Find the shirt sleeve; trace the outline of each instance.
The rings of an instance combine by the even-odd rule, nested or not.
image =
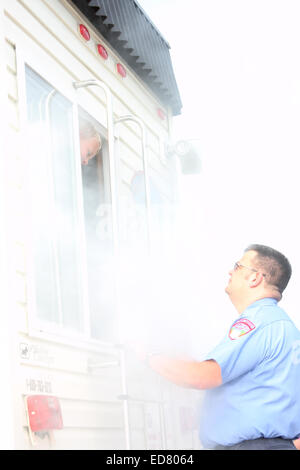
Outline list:
[[[208,360],[213,359],[220,365],[222,374],[222,383],[228,382],[252,370],[266,357],[268,345],[267,333],[265,328],[258,329],[255,329],[244,335],[235,339],[232,339],[227,335],[211,352],[206,355],[204,360]]]

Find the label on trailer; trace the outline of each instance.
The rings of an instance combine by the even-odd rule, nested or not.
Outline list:
[[[33,344],[22,342],[19,345],[19,349],[20,359],[23,360],[30,361],[34,363],[41,363],[48,366],[52,365],[54,362],[54,358],[45,346],[37,344]]]
[[[51,379],[42,377],[37,377],[39,378],[33,377],[27,377],[26,380],[26,387],[27,393],[45,393],[49,394],[53,393],[53,389]]]

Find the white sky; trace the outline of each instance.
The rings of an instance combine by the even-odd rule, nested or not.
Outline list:
[[[300,307],[297,297],[300,284],[299,216],[300,176],[300,54],[300,0],[184,0],[137,0],[170,44],[174,69],[183,104],[182,116],[174,118],[174,135],[178,138],[197,138],[203,161],[202,175],[195,177],[185,177],[182,181],[183,200],[188,204],[185,214],[187,243],[195,248],[201,270],[210,288],[204,307],[211,309],[212,316],[219,312],[222,325],[223,318],[219,310],[232,312],[224,293],[228,270],[247,245],[254,242],[270,245],[286,254],[292,263],[294,274],[282,303],[300,327]]]

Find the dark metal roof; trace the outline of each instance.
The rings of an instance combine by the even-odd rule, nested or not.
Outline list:
[[[182,105],[171,61],[169,45],[136,0],[72,0],[72,2],[88,19],[107,41],[118,53],[122,58],[148,86],[165,105],[170,106],[174,115],[180,114]]]

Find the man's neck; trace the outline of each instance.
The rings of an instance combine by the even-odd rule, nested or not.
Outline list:
[[[235,303],[235,306],[237,310],[240,315],[245,311],[245,309],[251,305],[255,302],[259,300],[261,300],[265,298],[273,298],[278,301],[281,299],[281,295],[276,290],[276,292],[272,290],[272,291],[265,292],[256,296],[252,296],[248,298]]]

